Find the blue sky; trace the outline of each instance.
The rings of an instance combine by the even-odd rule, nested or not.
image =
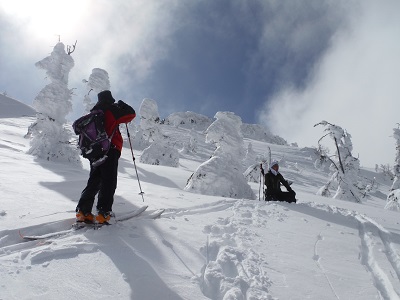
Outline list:
[[[70,75],[70,87],[75,89],[74,103],[75,113],[79,115],[85,87],[81,79],[87,79],[93,68],[104,68],[110,74],[111,88],[116,98],[126,100],[138,110],[143,97],[157,100],[161,117],[176,111],[192,111],[213,117],[217,111],[232,111],[241,117],[245,123],[263,123],[274,133],[301,146],[315,146],[322,132],[312,126],[323,119],[347,129],[353,137],[353,142],[362,164],[393,163],[395,150],[392,128],[400,121],[395,112],[400,107],[398,82],[400,66],[398,55],[400,48],[400,3],[394,0],[372,1],[309,0],[305,1],[241,1],[227,0],[209,1],[143,0],[128,1],[84,0],[58,1],[0,0],[0,90],[17,99],[29,104],[46,83],[44,71],[37,69],[34,64],[49,54],[60,36],[63,43],[69,46],[78,41],[74,54],[75,66]]]

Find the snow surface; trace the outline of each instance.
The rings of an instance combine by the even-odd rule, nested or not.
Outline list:
[[[377,191],[361,204],[317,196],[316,192],[328,180],[328,174],[314,169],[311,149],[304,149],[245,139],[245,147],[251,141],[254,153],[265,154],[269,145],[273,158],[283,161],[280,170],[285,178],[294,182],[292,186],[297,193],[298,204],[291,204],[201,195],[184,191],[187,180],[200,164],[207,160],[215,149],[204,141],[204,135],[198,131],[197,152],[181,152],[178,168],[136,163],[145,201],[138,195],[139,187],[128,143],[125,142],[119,168],[119,179],[114,208],[116,214],[138,208],[144,204],[149,205],[148,211],[140,217],[96,230],[79,231],[62,237],[38,241],[23,241],[19,234],[39,234],[68,229],[73,221],[75,206],[88,177],[88,163],[83,159],[83,168],[70,164],[39,160],[26,153],[29,148],[29,140],[23,137],[34,118],[22,117],[18,118],[0,118],[0,271],[0,299],[138,299],[142,300],[165,299],[357,299],[400,299],[400,235],[399,212],[384,210],[391,181],[370,170],[362,170],[363,177],[375,178],[379,185]],[[162,130],[175,139],[180,146],[189,141],[194,130],[163,125]],[[160,208],[167,209],[160,219],[153,220],[146,218],[149,213]],[[259,182],[248,182],[255,193],[259,197]],[[134,147],[135,156],[140,158],[141,152]]]
[[[7,96],[2,94],[0,94],[0,105],[1,103],[0,110],[0,118],[9,117],[34,116],[37,112],[31,107]]]

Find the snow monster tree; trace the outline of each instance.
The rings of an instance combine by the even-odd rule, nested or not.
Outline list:
[[[242,122],[240,117],[231,112],[217,112],[215,116],[216,120],[206,129],[206,143],[215,143],[216,149],[211,158],[200,165],[195,172],[191,175],[185,188],[188,191],[208,195],[213,195],[234,198],[255,199],[255,195],[243,174],[241,164],[244,153],[244,145],[241,127]]]
[[[55,45],[51,55],[34,64],[39,68],[46,70],[46,73],[51,82],[44,87],[35,98],[33,104],[37,112],[37,120],[29,128],[28,135],[32,136],[31,147],[28,152],[36,157],[50,161],[64,161],[81,164],[79,153],[76,147],[71,144],[72,131],[66,125],[67,122],[66,117],[72,110],[72,104],[71,100],[72,90],[68,88],[68,76],[70,71],[74,65],[74,61],[70,54],[73,52],[68,46],[68,53],[66,53],[64,44],[60,42]]]
[[[338,126],[324,121],[323,121],[313,126],[315,127],[320,125],[325,126],[325,134],[318,142],[319,147],[318,150],[320,156],[318,161],[326,161],[330,162],[333,173],[330,179],[316,194],[328,197],[330,196],[330,188],[336,187],[336,192],[333,198],[350,201],[361,202],[361,190],[359,186],[359,180],[360,164],[359,159],[352,156],[353,146],[351,140],[351,135]],[[334,142],[335,150],[335,154],[330,158],[320,143],[322,139],[327,136],[331,137]]]

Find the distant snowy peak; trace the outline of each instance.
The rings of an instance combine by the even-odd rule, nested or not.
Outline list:
[[[37,113],[36,112],[33,108],[27,105],[9,97],[2,94],[0,94],[0,118],[12,118],[26,116],[33,116]]]
[[[189,111],[185,112],[175,112],[168,116],[165,120],[165,124],[178,127],[193,129],[199,131],[203,131],[207,129],[214,121],[214,119],[200,114]],[[280,137],[276,135],[274,135],[268,130],[262,126],[257,124],[250,124],[242,123],[241,127],[242,133],[244,138],[247,138],[271,143],[281,145],[287,145],[287,141]]]

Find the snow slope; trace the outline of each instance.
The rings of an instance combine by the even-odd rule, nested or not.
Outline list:
[[[35,110],[31,107],[23,103],[9,97],[2,94],[0,94],[0,116],[1,118],[6,117],[8,118],[13,117],[32,116],[36,114]]]
[[[116,214],[149,205],[148,210],[139,217],[97,230],[83,230],[64,236],[38,241],[23,241],[19,234],[36,234],[68,229],[73,221],[75,206],[88,177],[88,164],[83,160],[83,169],[72,165],[40,161],[25,153],[29,148],[29,140],[23,138],[33,118],[0,118],[0,299],[138,299],[142,300],[165,299],[227,299],[399,299],[400,291],[400,229],[398,213],[383,209],[391,182],[368,170],[363,170],[364,176],[377,178],[380,190],[361,204],[319,197],[314,194],[328,179],[328,174],[313,169],[312,151],[251,140],[255,152],[263,154],[270,145],[273,157],[285,161],[280,170],[286,179],[292,180],[299,200],[297,204],[277,203],[243,199],[239,200],[190,193],[183,190],[187,180],[196,168],[209,157],[214,149],[201,140],[197,154],[181,154],[179,168],[148,165],[136,161],[145,201],[141,198],[129,148],[124,148],[120,162],[119,179],[114,208]],[[162,130],[174,138],[178,147],[188,140],[193,131],[164,125]],[[149,219],[149,213],[160,208],[166,208],[160,219]],[[259,196],[259,183],[250,183],[255,195]],[[135,150],[136,157],[140,157],[141,151]]]

